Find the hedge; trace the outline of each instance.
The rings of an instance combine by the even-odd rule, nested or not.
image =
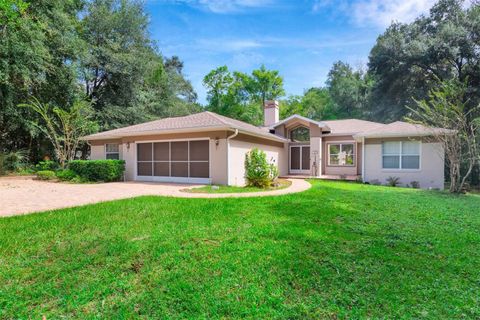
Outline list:
[[[68,163],[68,168],[81,178],[86,181],[90,181],[94,182],[99,181],[109,182],[114,181],[119,181],[122,179],[125,168],[125,161],[121,160],[73,160]]]
[[[55,179],[55,172],[50,170],[41,170],[36,173],[37,179],[42,180],[51,180]]]

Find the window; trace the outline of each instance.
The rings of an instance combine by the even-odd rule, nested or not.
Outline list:
[[[328,164],[334,166],[355,166],[355,149],[353,143],[339,143],[337,144],[329,144],[328,150],[329,154],[329,160]]]
[[[301,126],[290,131],[290,137],[291,141],[296,142],[303,142],[310,141],[310,132],[308,128]]]
[[[119,144],[106,144],[105,147],[106,155],[106,159],[119,159]]]
[[[382,147],[382,169],[420,169],[420,142],[416,141],[392,141],[390,142],[383,142]]]

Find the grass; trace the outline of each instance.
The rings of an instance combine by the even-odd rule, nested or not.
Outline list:
[[[290,181],[283,179],[278,179],[278,186],[274,187],[270,187],[265,189],[256,187],[248,187],[226,186],[209,186],[211,185],[194,188],[190,188],[182,190],[182,191],[190,193],[246,193],[253,192],[270,191],[282,189],[289,187],[292,183]]]
[[[316,319],[327,318],[416,318],[480,318],[480,197],[475,195],[453,196],[440,192],[366,185],[342,182],[313,181],[313,187],[306,192],[276,197],[208,199],[187,199],[150,196],[23,216],[0,219],[0,318],[75,318],[79,319],[184,318]]]

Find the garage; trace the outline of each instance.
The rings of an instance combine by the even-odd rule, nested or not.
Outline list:
[[[201,140],[173,141],[165,141],[138,143],[136,145],[137,150],[136,153],[137,160],[135,180],[144,181],[178,182],[181,183],[210,183],[210,175],[209,142],[208,138]]]

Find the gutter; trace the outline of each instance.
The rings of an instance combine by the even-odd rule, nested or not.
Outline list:
[[[238,135],[239,131],[238,129],[234,129],[235,131],[234,133],[226,138],[227,146],[227,185],[230,185],[230,177],[229,173],[230,169],[230,156],[229,152],[230,146],[230,140]]]

